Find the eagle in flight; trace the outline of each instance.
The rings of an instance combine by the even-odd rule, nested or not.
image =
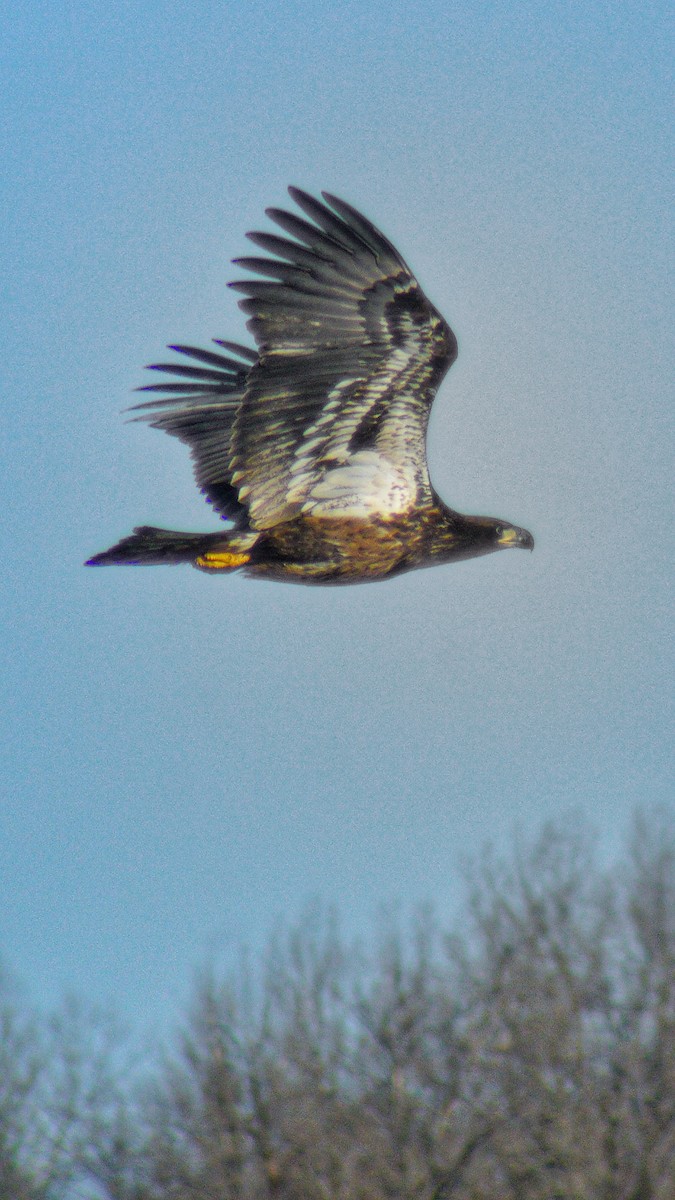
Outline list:
[[[454,333],[426,297],[399,252],[366,218],[336,196],[323,192],[324,204],[296,187],[288,191],[305,217],[273,208],[266,213],[287,236],[253,231],[248,237],[265,255],[233,260],[245,270],[264,277],[230,284],[246,297],[239,302],[258,350],[216,339],[225,353],[179,345],[169,347],[192,361],[153,365],[175,379],[140,389],[162,396],[138,406],[140,419],[183,440],[191,449],[198,486],[229,527],[206,533],[182,533],[143,525],[87,565],[186,563],[213,574],[241,570],[254,577],[309,584],[342,584],[384,579],[415,568],[474,557],[509,547],[534,548],[529,531],[492,517],[462,515],[443,504],[431,484],[426,459],[426,430],[435,392],[458,353]]]

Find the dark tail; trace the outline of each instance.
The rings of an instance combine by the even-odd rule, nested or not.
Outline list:
[[[132,565],[179,563],[203,564],[198,561],[202,556],[212,554],[218,549],[226,552],[219,557],[227,557],[227,550],[231,535],[226,531],[215,533],[190,534],[147,526],[135,528],[132,535],[121,540],[118,544],[88,560],[85,565],[127,564]],[[239,561],[230,565],[242,565],[244,556],[229,554],[230,558],[238,557]]]

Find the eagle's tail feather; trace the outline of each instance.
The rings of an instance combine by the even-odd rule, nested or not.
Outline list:
[[[94,556],[84,564],[94,566],[112,564],[142,565],[176,563],[189,563],[205,570],[233,570],[249,562],[251,549],[255,539],[249,535],[238,532],[198,533],[186,533],[147,526],[135,528],[133,533],[109,549]]]

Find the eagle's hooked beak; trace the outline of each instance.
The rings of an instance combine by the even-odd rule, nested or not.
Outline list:
[[[534,546],[534,539],[532,535],[528,530],[517,527],[510,526],[505,528],[498,540],[499,547],[518,547],[533,550]]]

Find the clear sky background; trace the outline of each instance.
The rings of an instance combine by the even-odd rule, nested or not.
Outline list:
[[[5,292],[0,329],[3,403],[2,539],[4,796],[0,816],[0,953],[37,999],[49,1004],[67,989],[116,1006],[133,1023],[169,1021],[184,1002],[195,969],[212,957],[227,966],[243,943],[258,947],[280,918],[295,919],[312,896],[337,905],[350,932],[366,933],[381,906],[431,901],[450,918],[458,900],[458,861],[481,846],[579,811],[593,819],[604,851],[613,854],[638,802],[673,802],[669,586],[673,560],[671,270],[667,141],[669,47],[665,3],[608,3],[270,2],[166,3],[41,0],[5,8],[0,44],[4,112],[1,192]],[[142,522],[196,530],[218,527],[193,484],[186,448],[156,431],[125,423],[120,413],[167,342],[243,337],[244,320],[225,285],[248,228],[267,228],[264,206],[285,204],[287,184],[334,191],[365,212],[394,241],[459,337],[460,357],[442,387],[430,427],[429,457],[434,485],[451,507],[503,516],[534,531],[534,554],[506,553],[373,585],[333,590],[208,577],[185,568],[84,570],[81,562]]]

